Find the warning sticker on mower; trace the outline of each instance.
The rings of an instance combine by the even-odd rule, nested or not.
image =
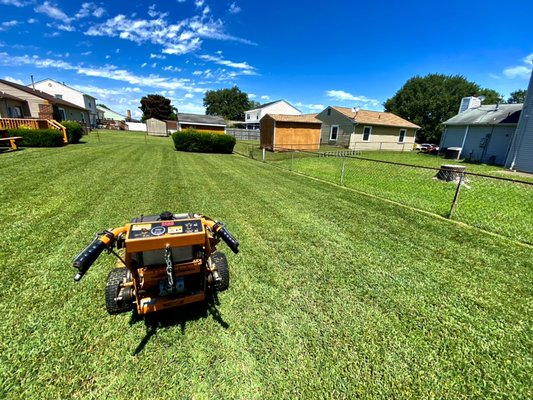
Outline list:
[[[151,228],[151,224],[138,224],[136,225],[132,225],[131,230],[134,231],[150,230]]]
[[[183,232],[183,227],[181,226],[169,226],[168,229],[168,233],[171,234],[178,234]]]

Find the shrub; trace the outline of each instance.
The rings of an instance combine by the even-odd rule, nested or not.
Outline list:
[[[8,132],[9,136],[18,136],[23,137],[21,144],[22,147],[59,147],[63,145],[63,135],[60,131],[53,129],[31,129],[24,128],[20,129],[9,129]]]
[[[62,125],[67,129],[68,143],[70,144],[79,143],[80,140],[83,133],[83,130],[81,126],[78,122],[74,121],[62,121],[61,124]]]
[[[199,133],[191,129],[178,132],[175,132],[172,136],[176,150],[181,151],[211,153],[219,153],[232,154],[236,141],[234,137],[222,134],[212,133]]]

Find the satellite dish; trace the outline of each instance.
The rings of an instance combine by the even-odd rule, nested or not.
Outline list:
[[[355,106],[354,112],[358,113],[360,109],[360,108],[358,105],[356,108]]]

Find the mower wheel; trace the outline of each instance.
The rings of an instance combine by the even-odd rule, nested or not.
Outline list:
[[[128,279],[129,272],[127,268],[115,268],[109,272],[105,293],[106,308],[109,314],[117,314],[130,311],[133,307],[133,304],[131,300],[131,296],[125,294],[125,289],[122,285],[124,281]]]
[[[227,290],[229,287],[229,283],[230,279],[228,262],[224,253],[218,252],[214,252],[211,256],[212,261],[216,267],[219,275],[221,279],[217,282],[215,282],[214,286],[215,290],[221,292]]]

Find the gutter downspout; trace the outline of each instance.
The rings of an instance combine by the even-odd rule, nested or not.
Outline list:
[[[466,128],[465,132],[461,146],[461,149],[459,153],[458,158],[459,160],[461,157],[461,156],[467,136],[469,129],[469,125],[467,125]]]

